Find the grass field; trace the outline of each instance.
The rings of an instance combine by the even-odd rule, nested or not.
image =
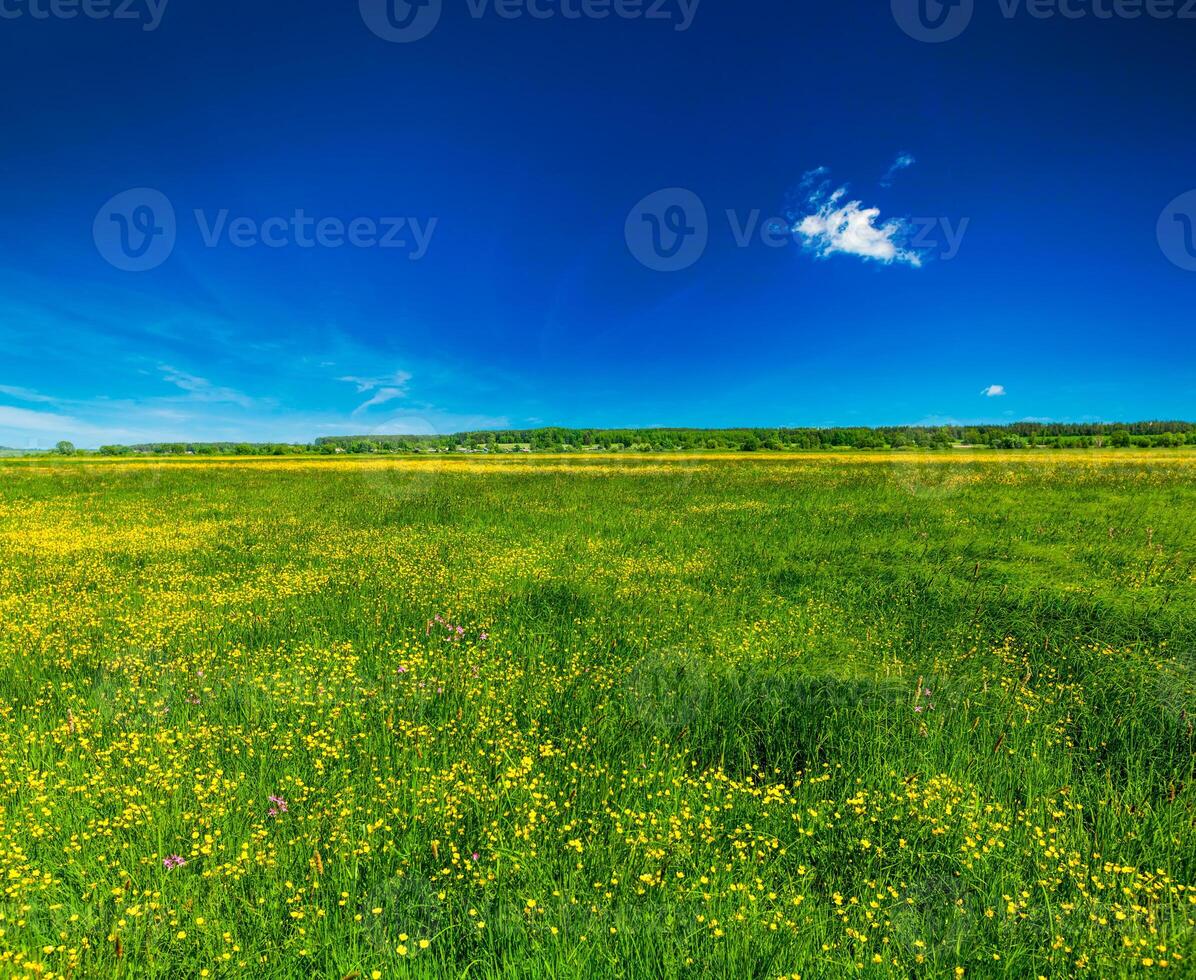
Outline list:
[[[1156,970],[1196,977],[1196,858],[1193,709],[1196,692],[1196,454],[1119,453],[134,462],[10,461],[0,468],[0,976],[555,977],[1123,976]]]

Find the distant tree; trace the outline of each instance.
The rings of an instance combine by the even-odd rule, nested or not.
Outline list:
[[[75,454],[76,448],[71,442],[64,440],[56,443],[55,452],[60,455],[67,456]]]

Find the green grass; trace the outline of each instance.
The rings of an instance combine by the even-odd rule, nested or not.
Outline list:
[[[0,468],[0,975],[155,977],[249,975],[542,977],[1125,976],[1159,968],[1196,976],[1196,862],[1192,716],[1196,682],[1196,454],[1166,453],[671,457],[519,457],[421,460],[10,461]]]

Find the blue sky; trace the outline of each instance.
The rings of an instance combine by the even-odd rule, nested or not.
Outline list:
[[[1040,0],[1037,17],[1015,0],[799,3],[774,0],[433,0],[428,8],[298,0],[286,6],[176,0],[55,0],[0,0],[0,325],[0,444],[18,447],[170,439],[308,440],[320,435],[542,425],[858,425],[960,420],[1196,418],[1196,255],[1186,253],[1184,214],[1195,217],[1196,133],[1196,16],[1163,18],[1132,0]],[[919,40],[940,18],[958,37]]]

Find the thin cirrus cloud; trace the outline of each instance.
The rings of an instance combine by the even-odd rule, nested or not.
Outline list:
[[[129,440],[137,438],[140,433],[121,427],[115,420],[110,424],[100,424],[69,414],[0,405],[0,445],[22,445],[26,448],[43,447],[61,439],[78,440],[93,446],[112,439]]]
[[[244,408],[252,408],[256,402],[250,396],[231,388],[215,385],[205,378],[192,375],[164,364],[159,366],[163,380],[187,393],[190,400],[199,402],[226,403],[235,404]]]
[[[70,426],[78,427],[82,424],[73,417],[56,413],[38,411],[10,406],[0,406],[0,429],[20,429],[38,433],[47,432],[56,432]]]
[[[912,166],[917,161],[910,153],[901,153],[896,158],[880,181],[880,185],[887,188],[891,186],[894,178],[899,172]]]
[[[455,369],[438,365],[433,383],[452,388],[453,405],[408,404],[412,374],[396,368],[402,362],[332,325],[309,326],[297,316],[285,336],[264,341],[252,333],[251,317],[220,316],[165,295],[150,303],[139,293],[122,289],[99,291],[0,268],[0,337],[15,354],[0,365],[0,447],[47,448],[62,438],[91,449],[109,443],[137,444],[159,442],[305,442],[318,435],[384,431],[373,424],[374,417],[389,414],[387,429],[443,433],[512,425],[507,414],[470,412],[475,406],[455,404],[458,398],[497,397],[493,373],[487,371],[485,384],[465,390]],[[55,365],[54,387],[48,387],[42,373],[46,363]],[[202,357],[200,351],[220,351],[219,361]],[[360,416],[353,412],[362,403],[367,405]]]
[[[406,391],[398,388],[389,387],[378,389],[371,398],[356,408],[353,413],[355,416],[365,412],[371,408],[385,404],[400,398],[405,397]]]
[[[407,383],[411,380],[412,376],[409,372],[399,370],[390,375],[376,377],[344,376],[337,379],[339,381],[354,384],[359,394],[382,388],[391,388],[405,392]]]
[[[987,397],[1001,397],[1006,395],[1006,388],[1002,385],[996,384],[992,384],[983,389],[981,393]]]
[[[23,402],[51,404],[56,403],[57,399],[24,387],[7,385],[0,385],[0,394]]]
[[[829,172],[828,168],[820,167],[805,173],[799,188],[805,195],[801,214],[793,216],[791,231],[807,251],[822,260],[836,254],[850,255],[888,265],[896,263],[918,268],[922,266],[922,258],[907,245],[913,231],[906,220],[894,218],[881,223],[879,208],[865,206],[861,200],[845,200],[848,191],[847,184],[833,189],[830,181],[824,179]]]

